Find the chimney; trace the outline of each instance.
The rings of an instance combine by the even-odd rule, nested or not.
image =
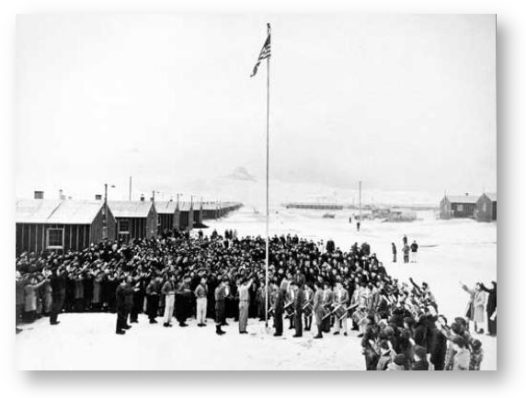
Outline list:
[[[34,199],[44,199],[44,191],[34,191]]]
[[[100,194],[95,194],[95,200],[100,201],[102,200],[102,195]]]
[[[141,194],[140,201],[143,202],[145,201],[145,198],[143,194]]]

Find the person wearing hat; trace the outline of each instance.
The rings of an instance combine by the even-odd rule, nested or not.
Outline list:
[[[389,371],[399,371],[408,370],[405,366],[407,359],[405,355],[403,354],[397,354],[394,358],[392,362],[388,364],[387,369]]]
[[[171,321],[174,313],[175,297],[175,277],[172,273],[168,280],[164,284],[160,292],[164,295],[165,299],[164,315],[163,317],[164,321],[163,326],[166,327],[171,327]]]
[[[274,325],[275,331],[274,336],[277,337],[282,336],[283,332],[283,316],[285,303],[287,295],[287,291],[289,287],[289,282],[285,275],[280,284],[279,288],[277,292],[276,299],[274,305]]]
[[[161,278],[156,276],[153,276],[147,286],[145,291],[147,299],[147,307],[146,309],[150,324],[154,324],[157,323],[156,318],[158,314],[159,306],[159,298]]]
[[[199,283],[194,292],[196,299],[196,316],[197,324],[200,328],[206,326],[207,301],[208,290],[207,281],[206,277],[202,276]]]
[[[296,338],[302,337],[303,327],[303,312],[305,305],[306,301],[305,296],[304,286],[303,282],[304,278],[302,279],[297,279],[297,288],[296,293],[294,299],[294,318],[295,334],[292,336]]]
[[[347,336],[347,308],[349,301],[349,296],[347,290],[344,289],[341,280],[337,280],[333,295],[333,303],[335,319],[335,330],[334,335],[340,335],[340,330],[343,325],[343,332],[344,336]]]
[[[305,320],[305,331],[309,331],[311,330],[313,314],[313,302],[314,292],[311,286],[305,283],[304,287],[305,303],[303,309],[304,316]]]
[[[214,293],[215,297],[216,326],[216,334],[220,335],[220,336],[226,333],[220,328],[225,322],[226,313],[225,300],[228,294],[227,283],[227,277],[223,277],[220,283],[216,288]]]
[[[323,284],[323,289],[322,304],[325,309],[326,313],[325,315],[330,312],[333,304],[333,293],[330,288],[329,282],[325,280]],[[328,315],[323,317],[322,325],[323,331],[327,333],[330,332],[331,324],[331,319],[332,315]]]
[[[481,363],[483,359],[484,355],[484,352],[482,348],[482,344],[479,340],[475,339],[471,344],[471,350],[470,361],[469,370],[480,370]]]
[[[175,315],[180,327],[187,327],[186,320],[190,312],[191,306],[189,302],[190,301],[189,297],[191,294],[189,287],[189,280],[187,277],[183,277],[177,284],[176,282],[174,309]]]
[[[393,361],[396,354],[393,349],[390,340],[382,340],[379,344],[380,354],[379,359],[377,363],[376,370],[386,371],[389,365]]]
[[[253,282],[253,279],[248,280],[245,278],[241,278],[238,285],[239,303],[239,334],[245,334],[249,333],[246,330],[248,319],[248,313],[250,302],[249,290]]]
[[[131,276],[126,276],[118,286],[116,290],[116,305],[117,315],[116,334],[123,335],[125,334],[125,330],[131,328],[131,326],[127,324],[127,320],[129,312],[133,304],[133,289],[131,286]]]
[[[470,360],[470,352],[467,347],[467,343],[464,337],[460,336],[455,336],[451,341],[452,347],[455,353],[453,357],[453,363],[452,370],[469,370]]]
[[[50,277],[50,282],[52,290],[52,304],[50,316],[50,325],[59,325],[58,315],[62,310],[65,298],[66,292],[66,279],[65,270],[62,266],[54,268]]]
[[[26,322],[33,322],[36,317],[37,303],[37,299],[38,289],[45,284],[45,279],[39,282],[37,277],[31,277],[28,284],[25,285],[24,289],[25,297],[24,302],[25,308],[24,317]]]
[[[314,338],[318,339],[323,337],[323,330],[322,326],[323,318],[326,312],[323,303],[323,294],[322,285],[319,281],[315,283],[315,291],[313,299],[313,311],[315,315],[316,320],[316,324],[318,332]]]
[[[495,281],[491,281],[492,287],[490,288],[486,287],[483,283],[480,284],[481,290],[488,293],[486,307],[486,312],[488,335],[493,336],[497,336],[497,284]]]
[[[412,370],[429,370],[429,364],[426,357],[427,353],[425,348],[419,345],[417,345],[413,347],[414,359],[414,361],[412,365]]]

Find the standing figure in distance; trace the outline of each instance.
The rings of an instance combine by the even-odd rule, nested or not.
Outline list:
[[[175,277],[172,273],[169,278],[164,284],[161,291],[165,298],[164,316],[164,320],[163,327],[171,327],[171,321],[174,313],[175,297]]]
[[[249,298],[249,290],[253,282],[253,279],[248,280],[244,278],[239,281],[238,287],[239,301],[239,334],[245,334],[249,333],[246,330],[248,319],[248,313],[250,301]]]
[[[411,251],[411,262],[416,263],[417,261],[418,244],[417,244],[416,240],[414,240],[410,247]]]
[[[216,322],[216,334],[221,335],[225,334],[227,332],[222,331],[221,327],[224,322],[225,324],[226,311],[225,304],[225,300],[228,293],[226,285],[227,285],[227,280],[224,276],[220,283],[216,288],[214,293],[215,295],[215,300]]]
[[[202,277],[199,284],[196,288],[194,292],[196,299],[196,312],[197,326],[202,327],[206,326],[207,301],[208,289],[206,277]]]
[[[316,324],[318,331],[317,335],[314,338],[318,339],[323,337],[322,330],[322,324],[323,318],[325,314],[325,310],[323,304],[323,293],[322,286],[320,282],[315,282],[315,291],[313,299],[313,311],[315,315],[316,320]]]
[[[159,304],[160,277],[153,277],[148,284],[146,288],[147,304],[147,312],[149,319],[149,323],[153,324],[157,323],[156,318],[158,314]]]
[[[294,310],[295,312],[294,317],[295,329],[295,333],[293,337],[302,337],[303,327],[302,316],[303,318],[303,310],[306,303],[305,293],[304,288],[303,280],[298,280],[298,287],[296,292],[294,304]]]
[[[335,330],[334,335],[339,335],[341,327],[340,322],[343,326],[344,335],[347,336],[347,308],[349,301],[349,295],[347,290],[343,288],[341,281],[337,281],[334,293],[335,323]]]

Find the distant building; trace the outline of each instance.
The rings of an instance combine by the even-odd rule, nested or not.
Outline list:
[[[478,199],[476,205],[476,212],[475,214],[477,221],[482,221],[486,222],[495,221],[497,218],[497,193],[483,193]]]
[[[141,199],[140,201],[110,201],[108,205],[112,212],[117,222],[117,238],[125,240],[148,238],[156,236],[158,232],[158,218],[154,202]]]
[[[106,238],[115,239],[116,221],[109,208],[105,221],[105,210],[103,201],[62,200],[58,199],[48,200],[43,198],[43,191],[35,192],[35,199],[17,200],[15,216],[16,224],[16,254],[18,255],[24,252],[33,252],[37,253],[50,250],[64,252],[69,250],[80,251],[88,247],[93,243],[99,243],[104,237],[104,226],[106,221]]]
[[[177,203],[173,201],[163,202],[156,201],[155,206],[158,216],[158,224],[159,232],[162,233],[176,229],[178,229],[179,224],[178,222],[178,218],[176,214],[177,207]]]
[[[475,215],[475,211],[477,206],[477,202],[480,197],[472,195],[467,194],[455,196],[447,195],[440,201],[440,219],[461,218],[473,218]]]
[[[202,208],[202,216],[203,220],[216,219],[220,217],[220,210],[221,206],[219,202],[204,202]]]
[[[196,208],[194,203],[190,202],[181,202],[179,212],[179,230],[184,231],[191,231],[198,223],[202,223],[202,212],[199,206]]]
[[[343,205],[332,203],[288,203],[284,205],[288,209],[301,209],[322,210],[343,210]]]

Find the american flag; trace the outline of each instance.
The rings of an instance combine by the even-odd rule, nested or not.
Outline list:
[[[270,58],[271,54],[271,41],[270,24],[267,24],[268,32],[268,34],[264,44],[261,50],[257,61],[253,69],[252,73],[250,77],[251,77],[255,76],[258,70],[258,68],[262,60],[269,58]]]

